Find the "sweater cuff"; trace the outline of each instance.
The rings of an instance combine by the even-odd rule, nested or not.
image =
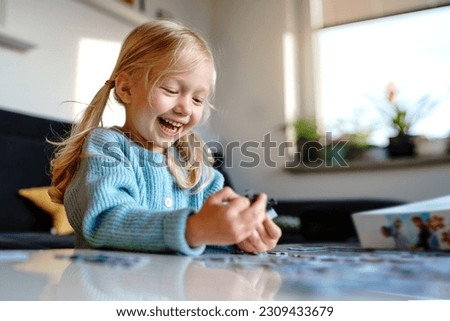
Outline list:
[[[177,210],[167,215],[164,221],[164,240],[167,246],[171,249],[182,254],[186,255],[195,256],[200,255],[205,251],[205,246],[194,247],[190,247],[186,240],[185,235],[186,231],[187,219],[195,210],[188,208]]]

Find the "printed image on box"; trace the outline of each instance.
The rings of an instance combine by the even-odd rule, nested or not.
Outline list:
[[[354,213],[352,217],[354,222],[360,243],[362,248],[387,249],[412,250],[450,250],[450,196],[443,197],[387,208],[369,211]]]

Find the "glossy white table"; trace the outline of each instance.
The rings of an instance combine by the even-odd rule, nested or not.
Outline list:
[[[196,257],[104,251],[84,251],[71,249],[28,251],[0,251],[0,300],[194,300],[399,300],[422,299],[450,299],[450,253],[413,254],[401,252],[349,250],[338,246],[318,246],[284,245],[278,247],[274,253],[262,255],[208,255]]]

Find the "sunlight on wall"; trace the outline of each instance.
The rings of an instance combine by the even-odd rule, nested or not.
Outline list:
[[[289,32],[285,32],[283,36],[283,64],[284,86],[284,105],[285,123],[292,123],[296,116],[298,100],[296,87],[297,85],[297,75],[296,60],[297,60],[295,48],[295,35]],[[293,133],[287,131],[288,139],[292,139]]]
[[[74,119],[78,118],[104,83],[108,80],[116,62],[120,49],[121,43],[101,40],[85,38],[80,40],[79,44],[75,94],[75,101],[72,113]],[[103,120],[105,126],[122,125],[125,119],[123,107],[117,103],[111,95],[109,104],[105,109]]]

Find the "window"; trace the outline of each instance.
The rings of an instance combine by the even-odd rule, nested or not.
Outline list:
[[[73,107],[73,115],[75,119],[82,113],[98,91],[108,78],[113,70],[117,58],[120,50],[120,42],[109,41],[86,38],[82,38],[79,43],[75,93],[75,103]],[[106,107],[103,117],[103,122],[105,126],[122,125],[124,121],[125,115],[123,107],[116,102],[111,94],[111,100]]]
[[[421,11],[323,29],[317,32],[319,55],[318,59],[319,73],[318,82],[320,90],[319,95],[321,119],[327,131],[332,132],[334,136],[347,132],[371,129],[370,143],[381,146],[387,146],[388,137],[395,134],[389,123],[377,106],[384,98],[387,83],[393,82],[398,89],[398,101],[400,105],[409,108],[414,108],[422,97],[429,95],[438,102],[430,113],[411,128],[411,134],[424,135],[430,138],[447,137],[450,132],[450,60],[450,6]]]

